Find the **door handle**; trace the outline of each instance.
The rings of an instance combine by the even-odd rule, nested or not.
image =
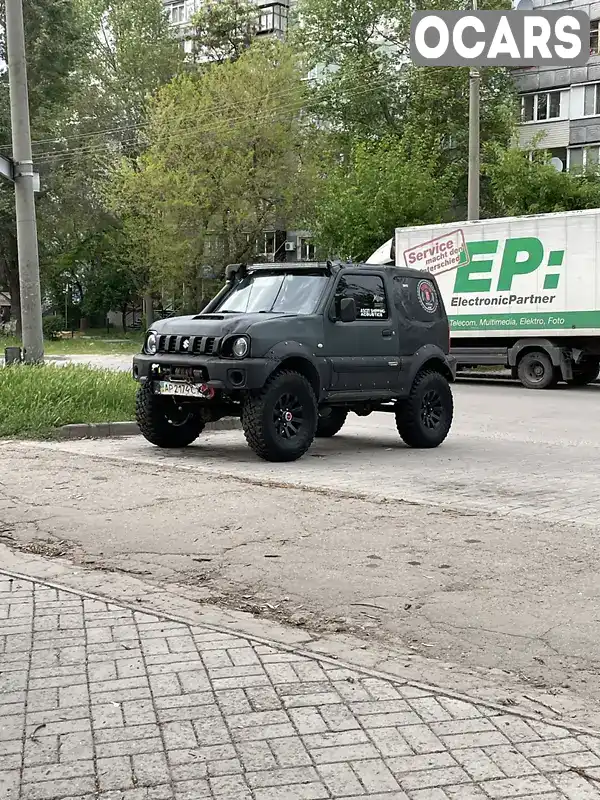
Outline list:
[[[393,330],[389,329],[385,329],[383,330],[382,331],[382,336],[385,338],[390,338],[393,334],[394,333]]]

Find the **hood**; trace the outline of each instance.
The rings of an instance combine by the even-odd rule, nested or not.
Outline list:
[[[193,336],[209,336],[220,337],[230,334],[239,334],[246,333],[256,323],[267,323],[271,320],[277,320],[295,318],[286,315],[271,313],[229,313],[225,314],[216,312],[208,314],[191,315],[164,319],[155,323],[151,329],[160,334],[169,334]]]

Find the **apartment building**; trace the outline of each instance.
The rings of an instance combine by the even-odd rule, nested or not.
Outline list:
[[[283,38],[287,31],[290,5],[293,5],[293,0],[253,0],[258,7],[257,22],[257,36],[273,35]],[[193,15],[198,10],[205,0],[163,0],[165,8],[168,13],[171,24],[179,30],[183,37]],[[191,41],[186,41],[184,45],[187,53],[191,53],[192,45]]]
[[[514,70],[513,75],[520,96],[521,108],[520,145],[524,148],[549,150],[554,158],[561,160],[553,162],[557,168],[563,170],[579,168],[598,163],[600,151],[600,59],[599,38],[600,2],[592,3],[581,0],[533,0],[534,8],[550,10],[584,10],[591,19],[590,56],[587,66],[574,68],[561,68],[539,67]]]

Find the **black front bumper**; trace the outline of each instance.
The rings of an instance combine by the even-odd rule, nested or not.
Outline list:
[[[133,377],[142,384],[150,380],[178,378],[176,369],[193,370],[193,380],[198,383],[205,383],[213,389],[228,392],[246,389],[260,389],[275,366],[272,360],[252,358],[238,360],[173,354],[138,354],[133,357]]]

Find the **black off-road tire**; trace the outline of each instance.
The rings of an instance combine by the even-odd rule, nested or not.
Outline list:
[[[153,394],[152,382],[148,382],[139,387],[136,397],[136,420],[142,434],[150,443],[162,448],[181,448],[189,445],[198,437],[205,427],[205,423],[199,414],[179,412],[174,398]]]
[[[595,381],[599,377],[600,371],[600,361],[594,359],[590,359],[583,362],[582,364],[573,366],[573,378],[567,381],[568,384],[572,386],[584,386]]]
[[[319,412],[316,434],[316,438],[329,438],[335,436],[341,429],[345,423],[348,413],[347,409],[336,407],[327,407]]]
[[[541,390],[554,388],[557,384],[559,379],[559,371],[553,364],[548,354],[541,350],[539,351],[532,351],[523,355],[519,362],[517,367],[519,380],[526,388],[531,389]]]
[[[425,370],[417,374],[408,397],[397,402],[395,415],[397,430],[403,440],[410,448],[436,448],[446,439],[452,424],[454,407],[452,392],[447,378],[435,370]]]
[[[242,414],[242,425],[247,443],[254,452],[262,459],[273,462],[285,462],[297,460],[306,453],[313,442],[317,428],[318,410],[315,394],[309,381],[299,373],[288,370],[281,370],[270,377],[261,391],[247,395],[244,402]]]

